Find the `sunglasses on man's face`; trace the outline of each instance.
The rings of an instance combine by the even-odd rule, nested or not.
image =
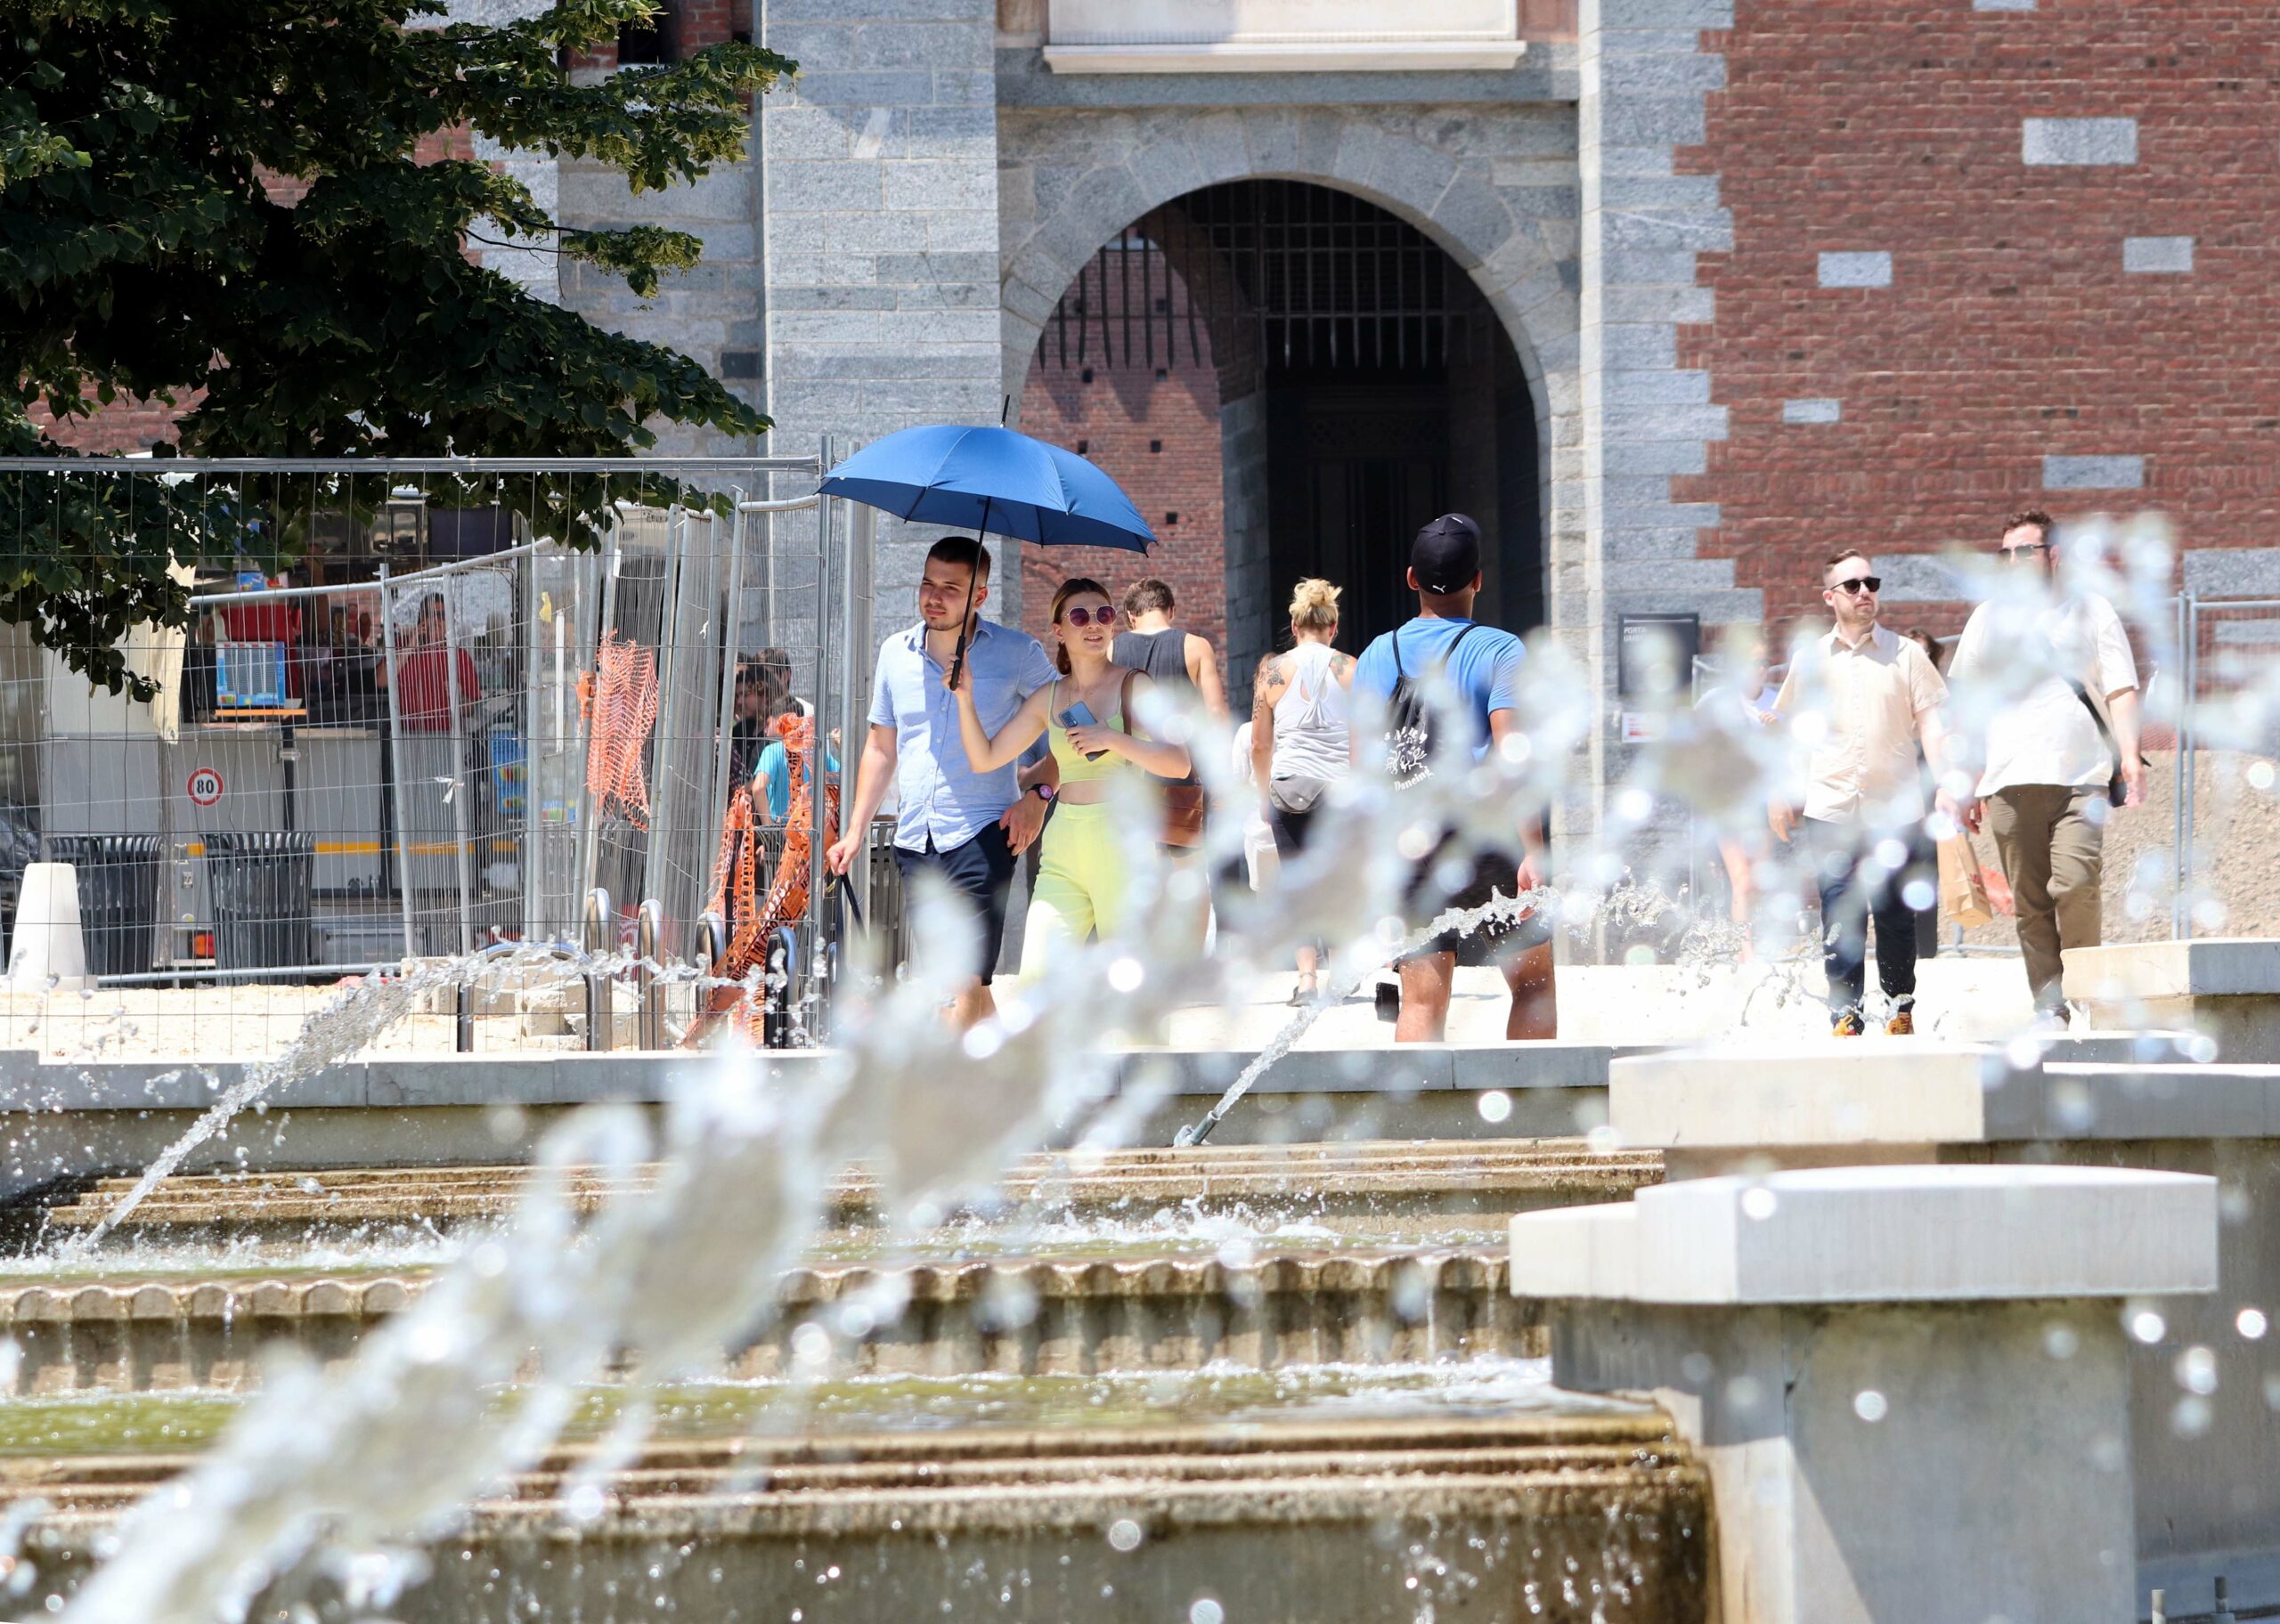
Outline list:
[[[1063,619],[1067,623],[1081,629],[1095,625],[1104,628],[1112,627],[1115,618],[1115,610],[1104,606],[1095,610],[1088,610],[1083,607],[1072,607],[1063,610]]]
[[[1850,595],[1876,594],[1880,591],[1882,583],[1881,577],[1873,575],[1849,579],[1834,583],[1831,589]]]
[[[2007,563],[2015,563],[2047,554],[2050,551],[2050,543],[2040,542],[2003,548],[2000,553]]]

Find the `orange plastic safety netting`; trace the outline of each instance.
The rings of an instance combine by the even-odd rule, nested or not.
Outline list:
[[[643,759],[660,710],[656,650],[636,644],[614,629],[604,636],[597,655],[595,679],[582,697],[590,728],[586,778],[597,817],[615,809],[637,828],[648,829],[650,808]]]
[[[752,796],[741,788],[732,800],[724,823],[709,909],[723,918],[729,937],[726,958],[712,972],[722,980],[740,981],[764,963],[773,933],[804,918],[809,908],[813,810],[810,780],[815,723],[809,718],[789,714],[778,719],[771,729],[785,746],[789,782],[789,801],[781,849],[771,876]],[[749,1039],[760,1039],[765,1001],[738,986],[711,987],[685,1042],[694,1045],[719,1017],[729,1015]],[[837,840],[841,789],[835,779],[826,778],[826,847]]]

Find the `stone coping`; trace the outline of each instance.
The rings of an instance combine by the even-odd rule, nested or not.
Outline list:
[[[681,1070],[715,1063],[712,1057],[688,1052],[621,1052],[373,1057],[345,1062],[278,1085],[265,1098],[270,1108],[281,1110],[575,1106],[603,1100],[663,1103]],[[1274,1062],[1254,1091],[1264,1096],[1352,1094],[1402,1097],[1454,1092],[1601,1089],[1616,1061],[1663,1052],[1657,1046],[1557,1042],[1485,1045],[1425,1044],[1292,1052]],[[42,1061],[35,1052],[0,1052],[0,1112],[202,1110],[251,1068],[246,1063]],[[1168,1067],[1173,1095],[1217,1099],[1254,1058],[1254,1052],[1141,1048],[1120,1057],[1119,1085],[1135,1085]],[[2060,1039],[2048,1052],[2056,1060],[2126,1059],[2135,1052],[2131,1035],[2117,1034]],[[1907,1062],[1942,1048],[1926,1039],[1869,1042],[1851,1052]],[[828,1052],[786,1052],[768,1055],[768,1065],[796,1073],[832,1063]]]
[[[1511,1222],[1510,1289],[1522,1295],[1716,1306],[2134,1296],[2212,1291],[2217,1284],[2217,1182],[2209,1177],[2131,1170],[2052,1166],[1914,1166],[1813,1169],[1750,1177],[1710,1177],[1642,1190],[1629,1204],[1523,1214]]]
[[[2280,939],[2243,938],[2192,939],[2113,945],[2069,950],[2064,954],[2064,991],[2070,1000],[2097,1004],[2201,997],[2280,996]]]
[[[1617,1059],[1610,1067],[1609,1122],[1624,1149],[1678,1150],[1828,1147],[1913,1147],[2033,1141],[2280,1137],[2280,1067],[2040,1059],[1985,1046],[1927,1046],[1906,1052],[1867,1051],[1832,1043],[1772,1050],[1710,1049]]]

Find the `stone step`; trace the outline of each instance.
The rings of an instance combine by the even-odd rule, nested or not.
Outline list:
[[[595,1468],[585,1449],[558,1452],[476,1503],[388,1613],[408,1624],[552,1617],[799,1618],[819,1624],[937,1617],[1013,1616],[1099,1621],[1213,1618],[1273,1620],[1421,1619],[1445,1606],[1479,1624],[1587,1617],[1614,1624],[1698,1624],[1706,1617],[1710,1516],[1705,1475],[1657,1413],[1423,1415],[1381,1420],[1268,1419],[1197,1425],[1010,1429],[652,1444],[607,1477],[598,1509],[572,1492]],[[59,1611],[129,1500],[184,1470],[191,1457],[13,1461],[0,1468],[0,1505],[28,1516],[20,1606],[27,1614]],[[333,1596],[322,1583],[305,1600],[327,1617]]]
[[[828,1348],[824,1365],[803,1360],[802,1374],[1088,1374],[1103,1371],[1188,1370],[1216,1362],[1256,1370],[1537,1356],[1547,1349],[1537,1304],[1509,1295],[1507,1259],[1495,1248],[1419,1252],[1284,1252],[1231,1262],[1217,1257],[1047,1258],[806,1266],[785,1276],[775,1325],[727,1356],[718,1374],[730,1379],[777,1378],[793,1370],[794,1349]],[[13,1391],[20,1395],[249,1390],[258,1383],[260,1350],[281,1343],[329,1367],[354,1358],[365,1335],[423,1294],[428,1277],[409,1273],[374,1276],[152,1279],[26,1285],[0,1289],[0,1332],[15,1342]]]
[[[1619,1199],[1660,1178],[1660,1158],[1649,1153],[1595,1153],[1578,1139],[1502,1141],[1366,1142],[1279,1147],[1226,1146],[1030,1157],[1001,1182],[996,1206],[1024,1207],[1026,1215],[1146,1212],[1163,1207],[1302,1211],[1341,1230],[1368,1231],[1427,1214],[1472,1214],[1501,1218],[1541,1207]],[[179,1175],[162,1181],[118,1225],[121,1237],[191,1233],[278,1235],[411,1223],[433,1230],[498,1220],[530,1186],[530,1169],[503,1165],[444,1168],[379,1168]],[[107,1178],[55,1200],[45,1215],[53,1231],[78,1232],[102,1222],[134,1186],[131,1178]],[[838,1227],[873,1227],[884,1221],[877,1184],[859,1169],[832,1181],[826,1211]],[[619,1194],[648,1188],[656,1170],[647,1166],[623,1176],[575,1169],[567,1178],[571,1203],[587,1212]]]

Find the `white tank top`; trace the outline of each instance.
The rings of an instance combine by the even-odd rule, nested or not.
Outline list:
[[[1287,655],[1289,680],[1275,705],[1272,774],[1274,778],[1334,779],[1344,775],[1350,766],[1348,694],[1331,671],[1336,651],[1325,642],[1299,642]]]

